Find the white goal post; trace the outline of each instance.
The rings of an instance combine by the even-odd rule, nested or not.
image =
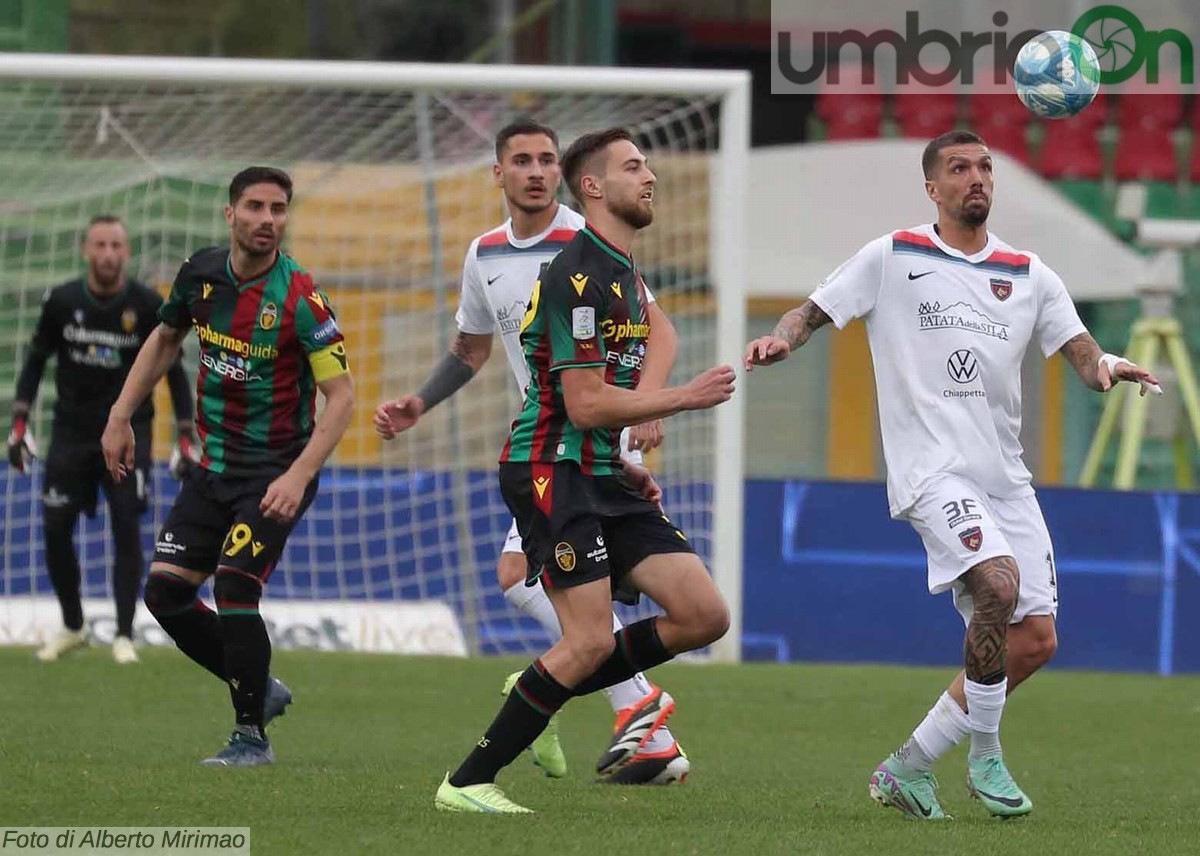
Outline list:
[[[461,262],[470,237],[502,222],[502,199],[490,185],[491,139],[503,122],[526,115],[557,128],[564,148],[577,134],[620,123],[633,131],[660,177],[655,221],[634,250],[681,337],[674,383],[715,362],[740,365],[746,322],[745,291],[750,79],[748,72],[560,67],[0,54],[0,385],[0,407],[6,405],[46,287],[81,274],[77,238],[90,215],[115,212],[130,224],[134,276],[163,289],[187,252],[225,240],[220,197],[234,171],[255,161],[292,170],[298,194],[287,246],[331,293],[360,382],[359,419],[331,462],[334,472],[285,556],[272,594],[292,600],[437,600],[449,604],[463,624],[468,651],[536,650],[541,643],[525,626],[501,633],[492,562],[508,525],[488,475],[516,403],[499,348],[482,375],[389,449],[380,449],[366,426],[378,397],[411,391],[449,341]],[[713,658],[738,661],[741,649],[744,393],[709,414],[684,414],[669,422],[666,446],[652,461],[665,484],[671,517],[688,529],[731,607],[732,625]],[[36,481],[9,473],[5,482],[0,593],[4,600],[48,592],[43,565]],[[99,523],[82,525],[80,548],[89,598],[108,597],[111,549]],[[48,441],[52,382],[46,375],[34,421],[44,448]],[[146,537],[148,545],[173,488],[164,479]],[[157,454],[169,436],[170,410],[160,393]]]

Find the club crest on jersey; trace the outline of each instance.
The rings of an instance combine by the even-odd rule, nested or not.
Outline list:
[[[1012,281],[998,278],[990,278],[990,284],[991,290],[995,297],[1002,302],[1007,300],[1011,295],[1013,289],[1013,285]]]
[[[134,309],[130,308],[123,311],[121,317],[121,322],[122,328],[125,333],[131,333],[136,329],[137,321],[137,315]]]
[[[275,303],[269,301],[263,308],[259,318],[259,325],[262,330],[267,331],[271,330],[275,326],[278,316],[278,311]]]
[[[587,285],[589,277],[586,274],[578,273],[571,276],[570,280],[578,295],[581,296]]]
[[[202,286],[202,299],[208,300],[213,290],[212,283],[205,282]]]
[[[572,546],[566,542],[559,542],[555,548],[555,560],[559,567],[565,572],[570,572],[575,568],[576,562],[576,556]]]
[[[973,552],[978,552],[982,545],[983,541],[983,534],[981,528],[977,526],[972,526],[958,533],[959,538],[964,547]]]

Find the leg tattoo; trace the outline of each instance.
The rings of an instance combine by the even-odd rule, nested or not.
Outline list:
[[[992,685],[1004,680],[1006,673],[1007,632],[1009,622],[1016,607],[1019,584],[1019,572],[1015,559],[1009,556],[1000,556],[983,562],[969,570],[963,577],[963,582],[974,603],[974,611],[966,633],[964,648],[966,678],[979,684]]]

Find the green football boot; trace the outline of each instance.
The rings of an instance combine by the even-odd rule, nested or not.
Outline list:
[[[554,778],[564,777],[567,772],[567,762],[559,740],[558,716],[556,712],[550,719],[546,728],[533,742],[530,747],[535,764],[541,768],[546,776]],[[523,672],[516,672],[508,676],[502,690],[502,695],[507,697]]]
[[[952,818],[944,812],[936,796],[938,782],[931,772],[917,773],[905,772],[893,754],[879,765],[873,773],[869,782],[869,791],[871,798],[883,805],[895,808],[910,818],[921,820],[951,820]]]
[[[1014,817],[1028,814],[1033,809],[1033,803],[1016,784],[1000,756],[981,759],[969,759],[968,765],[967,786],[970,796],[979,799],[993,816],[1004,817]]]
[[[448,772],[436,792],[435,801],[436,808],[444,811],[486,813],[506,813],[510,814],[533,813],[532,811],[509,800],[494,783],[487,783],[458,787],[450,785]]]

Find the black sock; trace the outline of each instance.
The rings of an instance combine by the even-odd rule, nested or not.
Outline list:
[[[145,602],[149,610],[163,629],[173,640],[181,652],[222,680],[226,680],[224,649],[218,616],[197,597],[198,586],[162,570],[150,573],[145,590]]]
[[[117,635],[132,638],[133,621],[144,567],[140,538],[140,520],[135,510],[123,509],[118,513],[114,508],[112,522],[115,547],[114,578],[114,597],[116,609]]]
[[[550,719],[572,695],[571,691],[557,682],[538,659],[520,677],[485,734],[451,778],[450,783],[456,787],[493,782],[500,769],[508,765],[542,733]]]
[[[61,609],[64,626],[71,631],[81,631],[84,623],[80,592],[80,570],[74,542],[74,529],[78,513],[72,508],[47,508],[44,512],[44,533],[47,569]]]
[[[230,614],[224,612],[219,615],[221,634],[224,644],[224,659],[231,699],[235,710],[237,725],[263,726],[264,707],[271,655],[271,646],[265,623],[257,612]]]
[[[582,681],[573,689],[574,695],[585,695],[628,680],[638,673],[670,660],[672,656],[663,645],[656,630],[657,617],[652,617],[625,627],[615,633],[615,644],[613,653],[593,674]]]

